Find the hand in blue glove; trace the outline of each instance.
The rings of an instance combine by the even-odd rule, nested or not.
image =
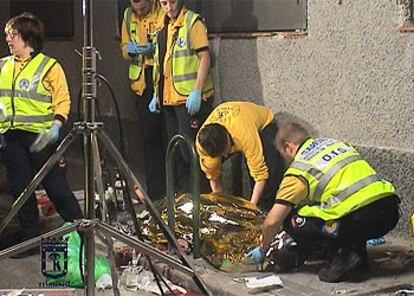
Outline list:
[[[193,89],[190,94],[187,98],[186,105],[189,115],[193,115],[197,113],[200,109],[201,105],[201,90],[199,89]]]
[[[258,264],[262,262],[264,258],[264,252],[261,247],[256,247],[245,255],[252,260],[255,264]]]
[[[148,43],[141,45],[139,45],[133,41],[129,41],[127,44],[127,50],[128,54],[133,55],[141,54],[142,55],[150,54],[154,52],[154,46],[152,43]]]
[[[144,55],[151,54],[153,53],[155,49],[154,45],[150,42],[142,45],[138,45],[137,48],[137,53],[140,54]]]
[[[155,94],[154,95],[152,99],[149,104],[149,108],[150,112],[155,113],[160,113],[160,110],[158,109],[157,102],[157,98]]]
[[[132,41],[128,41],[127,46],[127,50],[128,54],[133,55],[137,55],[138,53],[138,47],[137,49],[138,45],[134,42]]]
[[[46,132],[41,133],[34,142],[31,146],[30,149],[31,152],[38,152],[44,149],[47,145],[55,143],[58,140],[59,136],[59,132],[61,127],[62,126],[56,123],[53,123],[52,127]]]

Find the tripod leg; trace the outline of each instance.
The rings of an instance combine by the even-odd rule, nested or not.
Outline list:
[[[104,188],[102,178],[102,169],[100,165],[100,158],[99,149],[97,141],[96,134],[92,134],[92,148],[95,161],[95,177],[97,190],[100,197],[101,205],[102,219],[105,223],[107,218],[107,213],[106,206],[104,198]],[[107,247],[108,258],[110,262],[110,267],[113,291],[115,296],[119,296],[120,294],[117,284],[118,282],[118,276],[115,263],[115,256],[113,247],[112,238],[110,237],[102,237],[101,239]],[[99,231],[97,235],[99,238]]]
[[[99,148],[97,142],[96,136],[94,133],[92,136],[92,147],[95,167],[95,173],[96,189],[99,196],[99,200],[100,200],[102,216],[104,221],[106,221],[107,214],[107,210],[104,198],[104,187],[102,179],[102,169],[100,163],[100,159]]]
[[[134,174],[125,161],[111,140],[108,136],[102,129],[98,130],[100,136],[100,139],[105,147],[111,155],[118,167],[128,179],[130,184],[140,192],[144,198],[144,201],[147,208],[151,215],[156,221],[160,227],[160,228],[166,237],[170,245],[174,247],[177,255],[181,261],[183,265],[193,270],[194,270],[187,259],[182,252],[176,240],[172,231],[166,225],[152,202]],[[194,282],[196,283],[201,292],[205,295],[211,295],[211,293],[208,289],[205,284],[198,275],[194,271],[193,278]],[[132,206],[133,205],[127,206],[131,208],[131,213],[137,233],[139,232],[138,224],[135,211]]]
[[[115,255],[113,247],[113,243],[112,238],[108,236],[104,236],[104,235],[97,231],[96,234],[99,239],[107,246],[107,249],[108,259],[110,263],[110,267],[112,283],[113,294],[116,296],[120,296],[120,293],[118,287],[118,276],[115,263]]]
[[[59,237],[63,235],[71,232],[77,229],[82,220],[79,220],[74,222],[70,225],[64,226],[61,227],[46,233],[42,235],[28,240],[22,243],[15,246],[13,246],[4,250],[0,251],[0,259],[3,257],[8,257],[16,254],[31,248],[32,247],[40,244],[42,240],[42,239]]]
[[[3,219],[0,225],[0,235],[17,213],[44,178],[49,172],[62,155],[67,149],[74,141],[79,132],[77,129],[72,129],[72,131],[65,137],[56,150],[50,157],[39,171],[32,180],[15,201],[12,206],[11,210],[7,216]]]

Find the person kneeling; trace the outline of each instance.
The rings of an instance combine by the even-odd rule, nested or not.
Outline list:
[[[261,244],[247,254],[256,264],[262,261],[276,234],[283,228],[297,243],[295,251],[300,253],[301,263],[316,252],[321,252],[321,245],[327,258],[331,264],[319,271],[319,280],[327,282],[338,282],[348,280],[358,281],[363,279],[369,266],[366,245],[367,240],[383,236],[395,227],[399,219],[399,199],[392,184],[379,178],[375,171],[352,146],[344,142],[326,138],[311,138],[304,127],[294,123],[288,123],[279,130],[274,143],[289,166],[281,183],[274,205],[266,217],[262,227],[263,239]]]

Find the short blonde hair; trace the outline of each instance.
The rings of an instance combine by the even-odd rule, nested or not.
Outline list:
[[[293,122],[289,122],[281,127],[278,131],[274,144],[279,151],[283,149],[283,147],[284,143],[288,142],[292,142],[298,145],[302,144],[305,140],[309,138],[310,136],[308,132],[304,127],[297,123]]]

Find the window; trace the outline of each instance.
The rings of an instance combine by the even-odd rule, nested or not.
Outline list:
[[[184,0],[185,6],[201,15],[206,21],[209,33],[245,33],[268,32],[293,31],[305,31],[307,28],[307,0]],[[124,9],[129,5],[129,0],[118,0],[118,21],[121,25]],[[117,30],[119,33],[119,26]]]
[[[30,12],[40,19],[40,20],[44,25],[45,33],[45,37],[51,39],[62,39],[74,37],[74,23],[73,19],[74,15],[74,4],[73,0],[39,0],[35,1],[31,0],[12,0],[10,3],[10,13],[12,17],[20,14],[24,12]]]
[[[292,31],[305,31],[307,28],[307,0],[185,0],[185,5],[189,8],[201,14],[206,21],[209,33],[242,33],[265,32]]]

